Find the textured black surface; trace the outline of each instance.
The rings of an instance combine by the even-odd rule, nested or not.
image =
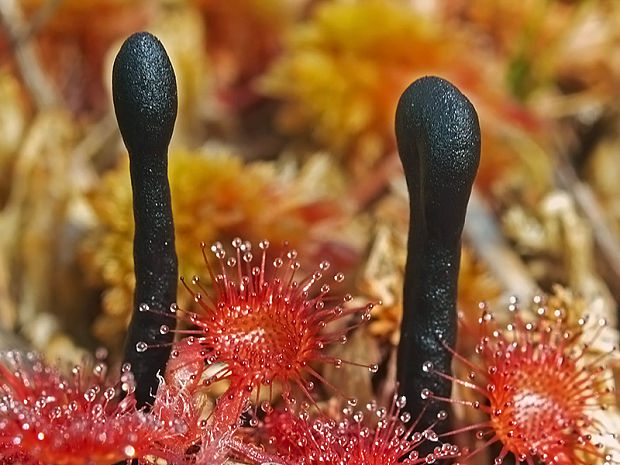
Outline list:
[[[113,97],[116,115],[122,136],[129,153],[135,226],[134,245],[134,255],[136,282],[133,313],[126,340],[125,360],[131,364],[136,381],[136,396],[140,406],[151,403],[158,384],[156,373],[164,371],[170,352],[170,347],[150,348],[144,352],[137,352],[136,344],[141,341],[153,346],[172,342],[172,333],[161,334],[160,328],[163,323],[173,328],[176,320],[162,315],[169,312],[169,307],[176,299],[178,275],[170,194],[167,174],[168,162],[168,147],[173,130],[177,111],[177,92],[174,71],[165,50],[159,40],[149,33],[142,32],[130,36],[122,46],[115,60],[113,71]],[[152,311],[144,312],[139,311],[140,304],[147,304]]]
[[[450,375],[452,355],[442,346],[441,339],[450,347],[455,345],[457,325],[456,307],[458,274],[460,262],[461,237],[467,205],[478,166],[480,153],[480,132],[477,114],[468,99],[451,83],[436,77],[426,77],[416,81],[408,87],[401,97],[397,107],[395,127],[399,153],[403,164],[410,196],[411,215],[404,287],[404,310],[398,354],[398,377],[401,393],[408,397],[407,407],[414,417],[420,414],[427,402],[420,395],[423,388],[428,388],[439,396],[450,397],[452,383],[434,374],[422,371],[424,361],[432,362],[436,370]],[[421,426],[427,426],[433,422],[438,411],[448,406],[433,402],[425,413]]]

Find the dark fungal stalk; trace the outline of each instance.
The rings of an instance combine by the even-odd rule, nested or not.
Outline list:
[[[134,296],[134,309],[126,340],[125,361],[130,363],[136,382],[136,398],[140,407],[152,403],[158,384],[157,373],[164,371],[170,352],[168,344],[172,342],[172,332],[162,333],[159,327],[174,325],[176,320],[168,316],[170,305],[176,301],[178,275],[170,192],[167,173],[168,167],[168,149],[177,113],[177,91],[174,71],[164,48],[157,38],[146,32],[133,34],[124,42],[114,62],[112,81],[115,112],[122,137],[129,153],[135,227],[134,244],[134,257],[136,284]],[[144,311],[146,304],[150,311]]]
[[[455,347],[457,327],[456,307],[458,274],[460,265],[461,237],[467,205],[478,166],[480,153],[480,132],[478,118],[474,108],[467,98],[452,84],[438,77],[426,77],[416,81],[405,90],[398,103],[395,126],[399,153],[404,169],[409,192],[411,213],[404,287],[404,305],[398,356],[397,376],[401,393],[408,398],[407,407],[414,418],[424,412],[420,425],[426,427],[434,423],[441,406],[434,403],[428,404],[421,394],[424,389],[429,389],[435,396],[451,397],[451,382],[423,369],[425,363],[430,362],[439,373],[451,374],[452,355],[444,346]]]

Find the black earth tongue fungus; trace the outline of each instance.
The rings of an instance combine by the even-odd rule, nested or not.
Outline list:
[[[168,149],[177,114],[177,91],[175,74],[165,49],[157,38],[145,31],[129,36],[122,46],[114,62],[112,81],[114,107],[121,134],[129,153],[135,227],[134,244],[134,257],[136,284],[133,313],[127,336],[125,350],[125,362],[129,362],[136,382],[136,396],[139,408],[152,403],[158,386],[158,372],[163,373],[171,351],[168,345],[172,340],[172,331],[162,335],[161,326],[165,325],[174,330],[175,321],[170,315],[170,305],[176,301],[178,271],[168,173]],[[147,304],[150,311],[144,311]]]
[[[444,346],[454,347],[457,333],[457,317],[456,310],[458,274],[460,265],[461,237],[467,205],[479,163],[480,151],[480,132],[477,114],[472,104],[454,85],[438,77],[424,77],[411,84],[400,98],[396,112],[395,128],[399,154],[403,165],[410,197],[411,214],[404,285],[404,306],[398,355],[397,374],[400,392],[407,397],[407,408],[414,418],[423,413],[419,427],[428,427],[436,421],[438,412],[444,408],[438,401],[429,401],[422,398],[421,393],[426,387],[436,396],[451,397],[451,381],[423,370],[424,362],[431,362],[437,371],[451,375],[452,354]],[[438,424],[435,430],[441,431],[448,427]]]

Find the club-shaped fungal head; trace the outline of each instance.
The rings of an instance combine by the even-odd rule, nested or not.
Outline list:
[[[398,357],[398,376],[401,392],[412,400],[407,406],[415,417],[427,407],[422,422],[426,426],[433,422],[438,410],[434,405],[426,406],[427,401],[419,396],[424,388],[440,397],[450,397],[452,383],[422,369],[427,361],[443,373],[451,373],[451,354],[446,346],[453,347],[456,341],[457,320],[456,315],[457,284],[460,261],[461,237],[467,205],[478,166],[480,153],[480,132],[477,114],[468,99],[451,83],[436,77],[426,77],[416,81],[407,88],[401,97],[396,112],[396,137],[409,191],[411,215],[403,298],[404,306]]]
[[[451,83],[441,78],[430,76],[419,79],[410,85],[401,96],[396,113],[396,135],[400,157],[404,168],[412,202],[420,197],[422,204],[415,209],[422,208],[429,234],[451,240],[459,239],[462,231],[466,208],[477,171],[480,157],[480,130],[477,113],[469,100]]]
[[[168,56],[161,42],[154,36],[146,31],[132,34],[123,44],[114,62],[112,82],[115,112],[123,139],[130,153],[138,153],[146,155],[153,151],[160,151],[162,147],[167,148],[171,138],[177,113],[177,91],[175,74]]]

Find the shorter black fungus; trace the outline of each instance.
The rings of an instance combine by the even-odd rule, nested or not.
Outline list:
[[[398,355],[397,374],[401,393],[408,397],[407,408],[415,418],[424,412],[421,425],[426,427],[434,423],[441,406],[422,398],[421,392],[427,388],[437,397],[451,397],[451,382],[422,369],[425,363],[430,361],[437,371],[451,375],[452,356],[446,346],[453,347],[456,341],[457,321],[456,308],[458,275],[460,262],[461,238],[467,205],[479,163],[480,149],[480,132],[477,114],[469,100],[452,84],[438,77],[426,77],[416,81],[405,90],[398,103],[395,126],[399,153],[404,169],[410,197],[410,224],[404,285],[404,306]]]

